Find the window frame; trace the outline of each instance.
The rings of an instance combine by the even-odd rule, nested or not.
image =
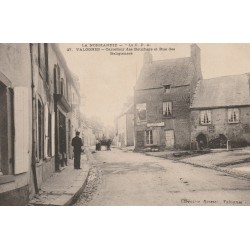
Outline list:
[[[240,122],[240,109],[238,108],[228,108],[227,111],[227,122],[230,124],[236,124]],[[234,120],[236,116],[236,120],[238,118],[238,120],[237,120],[230,121],[229,119],[229,114],[230,110],[232,112],[235,110],[237,110],[237,114],[235,113],[236,114],[234,118],[234,115],[233,118]],[[232,114],[231,112],[231,116],[230,118],[232,118]]]
[[[171,85],[172,84],[166,84],[162,86],[164,87],[164,93],[170,93]]]
[[[205,126],[207,125],[211,125],[212,123],[212,110],[201,110],[199,114],[199,124]],[[208,122],[205,122],[201,120],[205,120],[205,114],[207,114],[206,120],[207,119]],[[208,121],[208,120],[210,117],[210,121]],[[204,116],[201,115],[204,113]]]
[[[149,130],[145,130],[145,145],[148,146],[153,145],[154,141],[153,140],[153,130],[151,129]],[[148,133],[149,133],[148,137],[149,136],[147,140],[147,132]]]
[[[171,101],[166,101],[162,102],[162,113],[164,117],[172,117],[173,115],[173,102]],[[171,108],[170,113],[171,114],[165,114],[164,111],[164,104],[166,104],[166,108],[165,111],[169,105],[167,104],[170,104],[170,110]]]

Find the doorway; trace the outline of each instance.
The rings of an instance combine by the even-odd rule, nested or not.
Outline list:
[[[5,84],[0,81],[0,175],[5,175],[12,174],[13,170],[14,160],[14,119],[13,115],[14,115],[13,97],[14,97],[12,89],[7,87]]]
[[[204,134],[200,134],[196,137],[196,141],[198,142],[199,149],[202,149],[200,150],[207,148],[207,139],[205,135]]]
[[[67,148],[66,141],[66,119],[64,115],[59,111],[59,139],[58,137],[59,145],[59,153],[61,162],[61,166],[63,167],[67,160],[66,149]]]
[[[175,141],[174,138],[174,130],[169,130],[165,131],[165,140],[166,148],[174,148]]]

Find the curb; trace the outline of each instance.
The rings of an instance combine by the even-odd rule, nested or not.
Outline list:
[[[78,198],[84,189],[87,183],[87,181],[89,174],[90,167],[88,165],[88,170],[86,171],[82,171],[82,172],[75,180],[73,186],[69,188],[66,192],[53,202],[47,205],[52,206],[69,206],[75,203]],[[84,173],[84,174],[82,177],[81,174]]]
[[[203,168],[210,169],[221,172],[229,176],[241,179],[250,180],[250,174],[242,173],[237,172],[230,169],[222,169],[221,166],[206,166],[189,162],[186,162],[185,159],[170,159],[160,156],[155,156],[150,154],[144,153],[145,155],[149,156],[156,157],[164,159],[167,159],[172,161],[179,162],[186,164],[193,165],[191,166]],[[210,152],[213,153],[219,153],[217,152]]]
[[[49,201],[41,202],[31,201],[26,205],[31,206],[69,206],[75,203],[83,191],[87,183],[88,178],[90,173],[91,163],[91,157],[92,157],[91,153],[87,148],[86,153],[87,159],[87,163],[83,170],[82,171],[76,170],[80,172],[79,173],[75,178],[71,186],[64,192],[54,199]],[[48,193],[48,196],[53,195],[53,193]]]
[[[225,169],[221,169],[220,167],[214,166],[209,167],[207,166],[197,164],[183,161],[184,160],[175,160],[182,163],[191,165],[195,167],[206,168],[206,169],[210,169],[224,173],[228,175],[229,176],[237,178],[250,180],[250,176],[249,174],[239,173],[236,172],[231,170]]]
[[[38,202],[30,202],[26,205],[31,206],[69,206],[75,203],[78,198],[84,189],[87,183],[87,181],[90,171],[90,167],[88,164],[87,170],[84,170],[78,175],[74,181],[73,185],[66,190],[63,194],[59,195],[59,197],[55,199],[50,202],[36,203]]]

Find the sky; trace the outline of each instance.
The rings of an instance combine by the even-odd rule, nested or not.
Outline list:
[[[79,77],[80,83],[80,93],[82,97],[81,102],[82,103],[81,110],[87,117],[98,117],[99,121],[108,126],[114,125],[114,118],[121,112],[122,108],[128,97],[133,95],[133,89],[143,64],[143,59],[144,51],[132,51],[133,55],[110,55],[110,51],[105,51],[114,47],[106,46],[100,47],[104,50],[96,51],[91,51],[92,48],[99,48],[99,46],[90,46],[90,44],[60,44],[60,48],[64,56],[71,71]],[[204,79],[214,78],[220,76],[239,74],[250,72],[250,44],[197,44],[201,50],[201,67]],[[124,51],[114,51],[117,52],[124,52],[131,53],[131,51],[126,51],[127,48],[134,50],[134,48],[145,49],[152,49],[153,60],[161,60],[173,58],[186,57],[190,56],[190,44],[147,44],[142,44],[118,44],[118,48],[126,49]],[[161,48],[165,49],[160,51]]]

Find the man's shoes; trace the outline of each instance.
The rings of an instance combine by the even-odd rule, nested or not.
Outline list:
[[[83,169],[81,168],[73,168],[79,170],[79,169]]]

